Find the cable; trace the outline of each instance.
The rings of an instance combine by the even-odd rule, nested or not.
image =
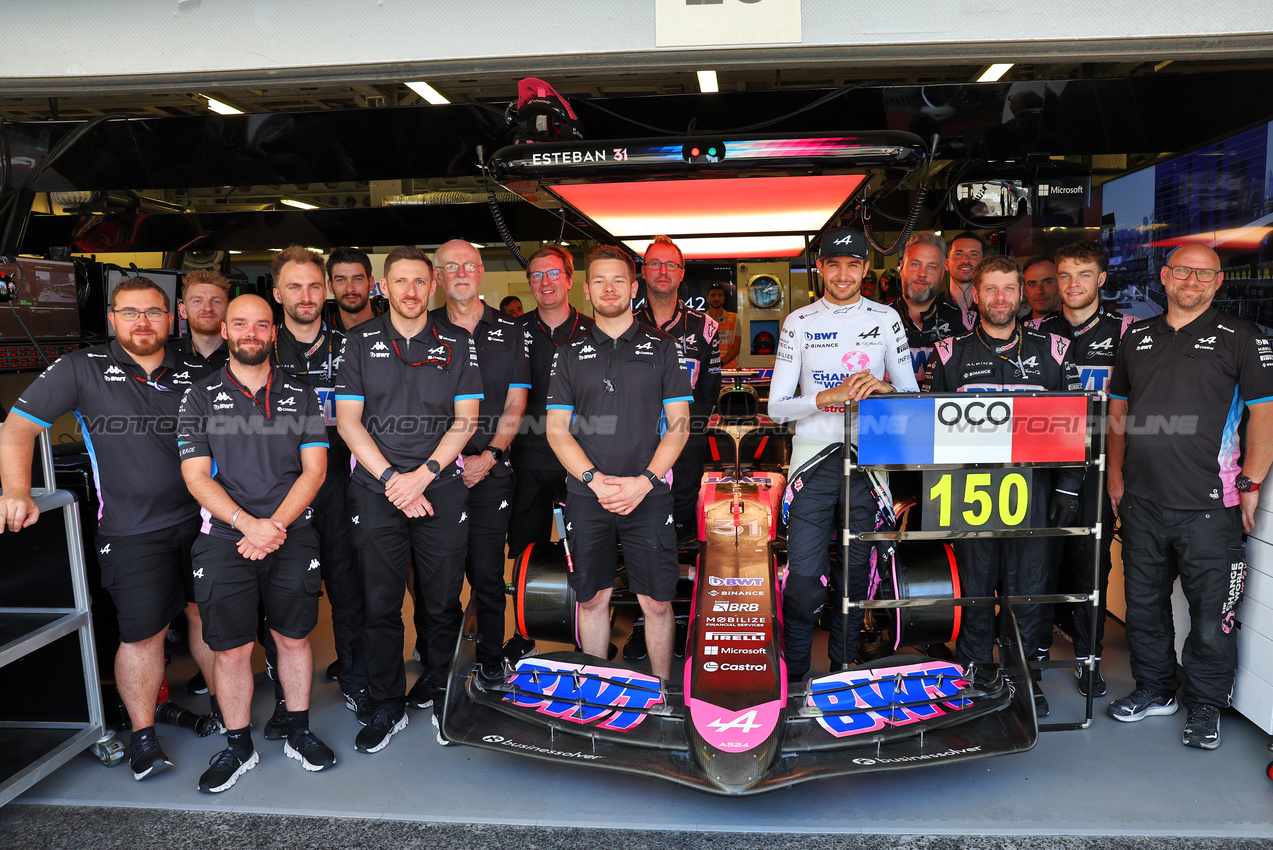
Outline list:
[[[870,211],[865,207],[863,211],[863,234],[870,245],[878,252],[887,256],[896,253],[905,243],[918,220],[920,211],[927,193],[927,187],[921,185],[917,190],[915,200],[912,206],[910,215],[904,223],[896,240],[890,247],[885,248],[875,238],[869,224]]]
[[[51,362],[45,354],[40,345],[27,327],[21,316],[14,305],[13,299],[7,301],[9,307],[18,323],[47,367],[51,365]]]

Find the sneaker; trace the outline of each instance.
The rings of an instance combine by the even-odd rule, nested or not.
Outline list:
[[[202,672],[197,672],[187,683],[185,687],[186,693],[191,696],[207,694],[208,688],[205,678]]]
[[[307,728],[292,731],[288,736],[284,748],[284,753],[287,757],[299,760],[306,771],[316,772],[332,766],[336,763],[336,756],[332,750]]]
[[[1218,748],[1220,741],[1219,731],[1220,711],[1218,707],[1207,704],[1199,704],[1189,710],[1188,718],[1183,733],[1183,742],[1185,746],[1209,750]]]
[[[1147,716],[1174,714],[1179,708],[1174,696],[1163,696],[1137,686],[1128,696],[1111,701],[1107,707],[1108,714],[1114,719],[1125,722],[1139,721]]]
[[[289,718],[285,700],[276,700],[276,707],[271,717],[264,727],[264,737],[268,740],[282,740],[288,737]]]
[[[417,646],[412,651],[412,656],[413,660],[417,662],[421,662],[422,658],[420,650]]]
[[[676,618],[674,637],[674,654],[676,658],[685,658],[686,646],[688,638],[688,627],[689,623],[688,618],[681,618]]]
[[[417,679],[407,695],[407,705],[412,708],[423,709],[432,707],[434,703],[434,690],[430,684],[427,673]]]
[[[338,658],[328,666],[325,671],[324,677],[326,681],[336,681],[342,671],[342,666],[340,661]]]
[[[256,766],[259,761],[259,752],[255,751],[242,760],[232,747],[228,747],[214,755],[210,761],[210,766],[200,777],[198,790],[205,793],[219,793],[228,789],[237,782],[239,777]]]
[[[1076,667],[1075,672],[1075,677],[1078,681],[1077,686],[1079,693],[1084,697],[1088,696],[1090,690],[1092,697],[1104,697],[1107,692],[1107,685],[1100,671],[1100,662],[1096,661],[1094,668],[1090,671],[1084,666]]]
[[[437,731],[436,734],[436,738],[439,744],[443,746],[449,746],[451,742],[444,737],[438,715],[435,713],[432,717],[432,724]]]
[[[139,737],[132,746],[129,760],[135,780],[139,781],[161,772],[173,765],[167,758],[159,743],[158,737],[152,734],[147,734]]]
[[[375,713],[377,706],[370,696],[368,690],[364,688],[352,694],[344,694],[347,709],[355,712],[356,720],[363,726],[368,725]]]
[[[633,624],[632,634],[624,645],[622,653],[624,661],[638,661],[646,658],[648,654],[645,636],[644,620],[639,620]]]
[[[378,752],[386,746],[394,734],[403,730],[408,724],[409,718],[405,711],[381,706],[376,711],[371,720],[358,734],[355,741],[355,749],[369,754]]]
[[[515,633],[504,645],[502,651],[503,658],[514,668],[520,659],[537,655],[536,643]]]
[[[1044,718],[1050,715],[1050,707],[1047,699],[1041,688],[1040,684],[1037,681],[1034,685],[1034,701],[1037,718]]]

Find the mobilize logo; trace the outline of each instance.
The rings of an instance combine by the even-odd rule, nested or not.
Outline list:
[[[377,341],[372,347],[370,353],[371,357],[384,358],[389,357],[389,347],[382,341]]]
[[[713,603],[713,612],[759,612],[759,603],[747,603],[733,602],[722,600],[718,600]]]

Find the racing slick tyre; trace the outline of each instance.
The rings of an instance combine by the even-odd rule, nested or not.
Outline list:
[[[960,595],[959,579],[954,552],[950,544],[934,541],[907,541],[899,544],[893,566],[893,585],[895,597],[900,600],[924,598],[954,598]],[[895,648],[948,642],[957,639],[960,626],[960,607],[933,606],[895,609]]]
[[[540,640],[578,645],[576,596],[569,585],[567,564],[564,548],[560,542],[545,543],[537,542],[527,547],[514,565],[512,591],[514,615],[518,633],[531,640]]]

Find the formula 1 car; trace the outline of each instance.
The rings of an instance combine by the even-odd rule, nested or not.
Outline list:
[[[477,619],[470,603],[455,655],[443,715],[443,732],[450,741],[558,762],[569,762],[652,776],[718,795],[750,795],[829,776],[901,769],[1029,750],[1039,734],[1029,675],[1010,604],[1003,605],[1009,627],[1001,637],[1000,662],[973,670],[940,658],[901,652],[845,670],[788,683],[782,649],[780,574],[785,566],[782,513],[788,445],[785,431],[756,415],[755,390],[739,383],[722,394],[720,421],[708,433],[711,462],[700,493],[699,545],[681,552],[691,625],[683,664],[674,661],[674,681],[664,681],[632,666],[567,650],[522,659],[496,682],[479,675],[476,661]],[[577,645],[575,603],[562,544],[534,544],[517,560],[511,592],[518,633],[529,638]],[[897,599],[959,596],[954,556],[945,542],[905,542],[878,553]],[[901,607],[890,611],[894,649],[952,641],[958,633],[958,606]],[[616,606],[635,603],[621,570],[613,598]],[[914,505],[911,499],[896,505],[902,523]]]

